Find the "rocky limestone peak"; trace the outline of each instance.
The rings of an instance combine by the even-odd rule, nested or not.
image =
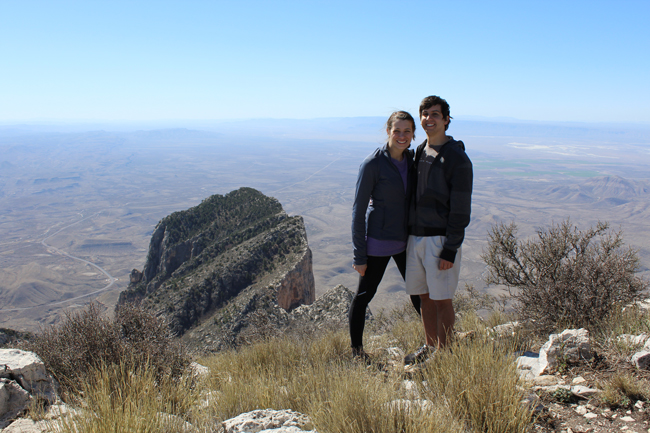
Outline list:
[[[224,196],[218,195],[211,196],[195,207],[169,215],[161,220],[154,230],[143,272],[132,270],[130,286],[120,294],[118,305],[129,302],[141,302],[146,308],[167,319],[176,335],[182,335],[192,328],[224,323],[224,316],[250,313],[260,307],[259,303],[273,304],[286,311],[314,302],[315,292],[311,251],[308,246],[304,223],[301,217],[287,215],[278,201],[250,188],[241,188]]]

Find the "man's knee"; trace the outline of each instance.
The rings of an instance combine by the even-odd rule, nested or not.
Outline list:
[[[435,303],[438,308],[445,309],[452,308],[453,310],[453,306],[452,299],[446,299],[442,300],[434,300],[433,302]]]

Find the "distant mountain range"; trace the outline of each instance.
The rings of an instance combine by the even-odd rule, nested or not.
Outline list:
[[[223,135],[236,136],[317,139],[331,138],[340,139],[353,139],[363,141],[376,141],[377,137],[383,136],[387,116],[367,116],[361,117],[323,118],[309,119],[269,119],[197,120],[175,120],[152,122],[106,122],[70,124],[44,123],[14,124],[0,125],[0,145],[4,138],[9,138],[18,136],[77,133],[90,134],[94,131],[98,132],[109,131],[131,140],[141,141],[154,140],[172,140],[209,141]],[[650,124],[639,123],[565,122],[522,120],[514,118],[495,118],[476,116],[458,116],[453,119],[454,135],[463,136],[517,136],[587,140],[627,142],[650,145]]]
[[[591,178],[580,184],[568,184],[550,187],[544,190],[542,194],[560,201],[566,201],[576,203],[596,203],[601,202],[608,205],[616,206],[640,199],[647,200],[650,190],[650,186],[649,182],[631,180],[616,176],[600,176],[602,177]]]

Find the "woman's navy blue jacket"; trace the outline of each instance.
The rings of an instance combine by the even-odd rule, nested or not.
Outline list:
[[[381,148],[377,149],[364,160],[360,167],[357,181],[352,214],[352,233],[354,252],[354,265],[362,265],[367,264],[366,236],[381,240],[393,240],[406,241],[408,237],[408,222],[407,215],[411,190],[411,176],[407,174],[407,186],[406,191],[399,171],[392,161],[386,144]],[[404,153],[410,173],[413,166],[413,151],[409,149]]]

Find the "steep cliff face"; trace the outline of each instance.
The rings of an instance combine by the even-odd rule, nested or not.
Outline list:
[[[153,233],[144,270],[132,272],[130,285],[120,296],[118,305],[127,302],[140,302],[158,315],[166,317],[175,333],[182,336],[188,329],[207,323],[222,322],[225,307],[236,305],[242,307],[236,314],[247,314],[260,298],[287,310],[314,302],[315,291],[310,252],[302,217],[288,217],[278,201],[250,188],[242,188],[224,196],[216,195],[205,200],[196,207],[169,215],[159,223]]]
[[[287,273],[280,283],[278,290],[277,302],[280,307],[288,311],[304,304],[310,304],[314,302],[315,298],[315,290],[311,289],[315,287],[312,266],[312,255],[311,250],[307,247],[302,256],[292,269]]]

